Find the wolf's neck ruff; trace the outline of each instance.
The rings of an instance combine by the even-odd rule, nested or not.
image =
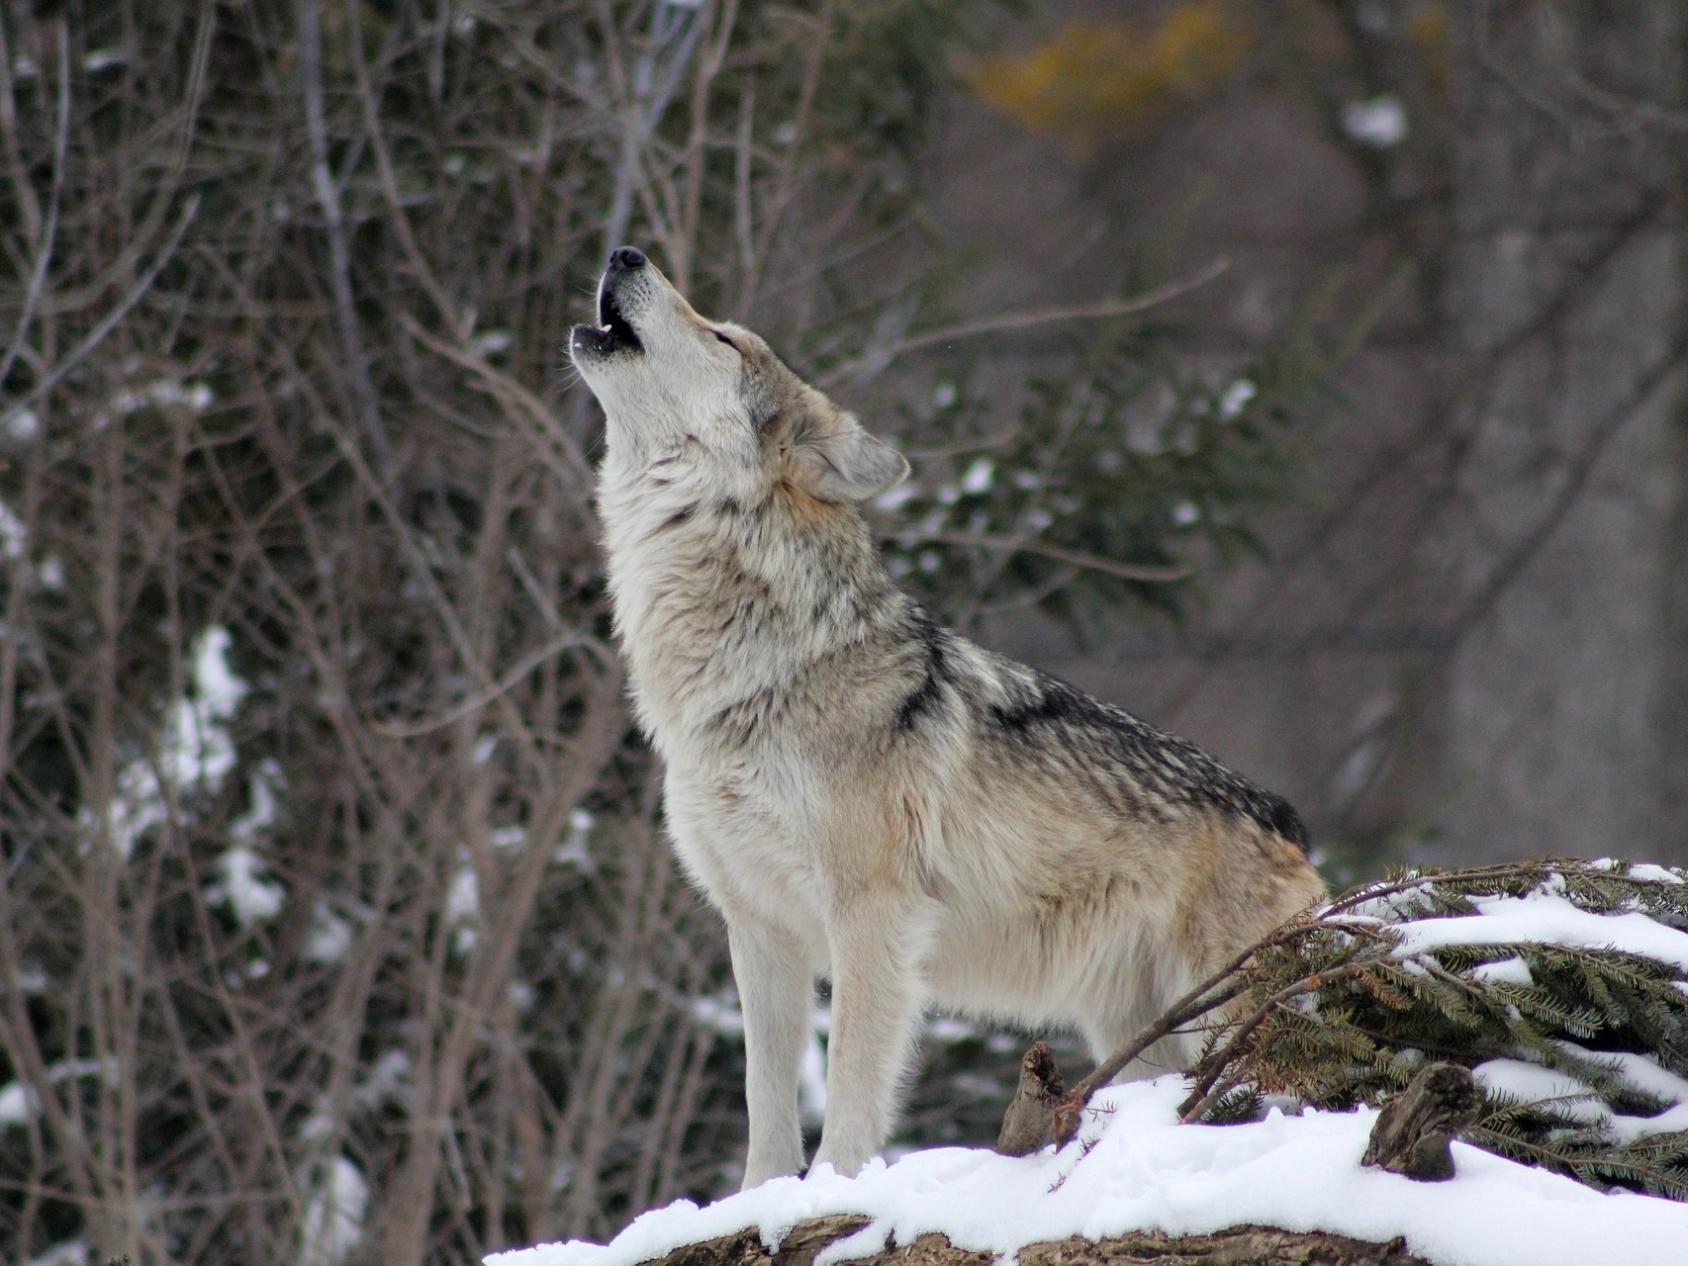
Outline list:
[[[816,1159],[852,1173],[885,1141],[919,1012],[928,1003],[1034,1026],[1074,1026],[1105,1056],[1192,984],[1322,893],[1295,810],[1182,740],[941,628],[887,576],[857,505],[903,477],[906,462],[788,368],[751,331],[701,318],[641,254],[617,250],[600,288],[596,325],[575,327],[570,353],[605,410],[609,438],[599,486],[612,596],[641,723],[666,759],[664,807],[684,868],[724,915],[744,1012],[750,1133],[746,1185],[803,1166],[795,1090],[815,973],[833,980],[828,1116]],[[1148,1070],[1176,1065],[1196,1039],[1179,1034],[1144,1054]]]
[[[681,455],[655,461],[637,472],[605,470],[601,499],[617,624],[629,661],[640,720],[666,757],[684,759],[683,739],[742,747],[769,733],[764,724],[782,709],[796,722],[811,671],[845,655],[854,658],[853,670],[864,674],[885,668],[899,654],[888,631],[913,604],[893,586],[881,565],[866,526],[854,512],[824,505],[779,487],[722,494]]]

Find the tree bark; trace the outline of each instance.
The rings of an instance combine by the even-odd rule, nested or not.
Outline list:
[[[1680,808],[1688,798],[1688,731],[1681,725],[1683,606],[1677,600],[1680,525],[1688,491],[1681,436],[1684,408],[1683,341],[1688,332],[1681,132],[1652,124],[1647,103],[1682,100],[1688,18],[1680,2],[1567,0],[1563,3],[1474,5],[1469,30],[1482,33],[1462,57],[1452,203],[1455,228],[1444,293],[1452,364],[1492,362],[1486,393],[1459,421],[1467,438],[1448,457],[1444,478],[1456,508],[1437,529],[1428,566],[1432,585],[1453,583],[1463,605],[1456,654],[1433,678],[1424,714],[1445,730],[1435,749],[1450,810],[1432,857],[1639,854],[1680,859]],[[1567,297],[1555,314],[1547,296]]]

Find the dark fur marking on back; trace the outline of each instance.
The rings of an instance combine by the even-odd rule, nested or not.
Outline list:
[[[1266,816],[1267,823],[1282,838],[1300,847],[1304,854],[1308,851],[1308,837],[1304,824],[1295,808],[1285,798],[1269,792],[1261,792],[1262,808]]]
[[[1165,733],[1118,708],[1102,703],[1058,679],[1039,673],[1030,687],[988,711],[997,730],[1009,741],[1045,747],[1051,737],[1067,747],[1096,744],[1104,748],[1125,775],[1110,791],[1109,800],[1137,800],[1133,811],[1160,818],[1155,801],[1216,809],[1248,820],[1307,851],[1306,827],[1288,801],[1249,782],[1188,741]]]
[[[927,654],[924,675],[919,685],[900,704],[894,720],[893,729],[897,732],[906,732],[912,729],[916,721],[922,714],[934,711],[941,705],[944,683],[951,676],[944,648],[945,633],[922,611],[914,618],[915,633],[925,645]]]

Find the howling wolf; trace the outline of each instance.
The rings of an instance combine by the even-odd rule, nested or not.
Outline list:
[[[832,981],[827,1110],[815,1162],[852,1175],[885,1143],[922,1008],[930,1005],[1030,1027],[1077,1026],[1100,1059],[1226,960],[1323,895],[1295,809],[1190,745],[1044,674],[991,653],[938,624],[888,577],[859,506],[907,476],[906,460],[794,372],[750,329],[702,318],[640,251],[614,250],[597,292],[597,322],[572,329],[570,356],[608,416],[599,492],[613,602],[639,720],[664,760],[667,823],[683,867],[723,915],[744,1015],[750,1136],[744,1186],[803,1167],[796,1085],[817,974]],[[1189,1055],[1189,1037],[1168,1038],[1148,1056],[1163,1067]]]

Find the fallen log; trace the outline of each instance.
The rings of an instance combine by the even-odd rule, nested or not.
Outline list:
[[[1137,1232],[1092,1241],[1075,1237],[1026,1245],[1015,1255],[1021,1266],[1132,1266],[1135,1262],[1160,1266],[1435,1266],[1426,1259],[1410,1253],[1401,1239],[1377,1243],[1324,1232],[1290,1231],[1272,1227],[1245,1225],[1207,1234],[1175,1236],[1153,1231]],[[647,1266],[811,1266],[820,1251],[863,1228],[867,1219],[848,1215],[834,1215],[799,1223],[770,1251],[755,1228],[681,1247],[653,1261]],[[927,1233],[905,1245],[891,1244],[872,1254],[844,1259],[860,1266],[993,1266],[997,1254],[959,1249],[940,1233]]]

